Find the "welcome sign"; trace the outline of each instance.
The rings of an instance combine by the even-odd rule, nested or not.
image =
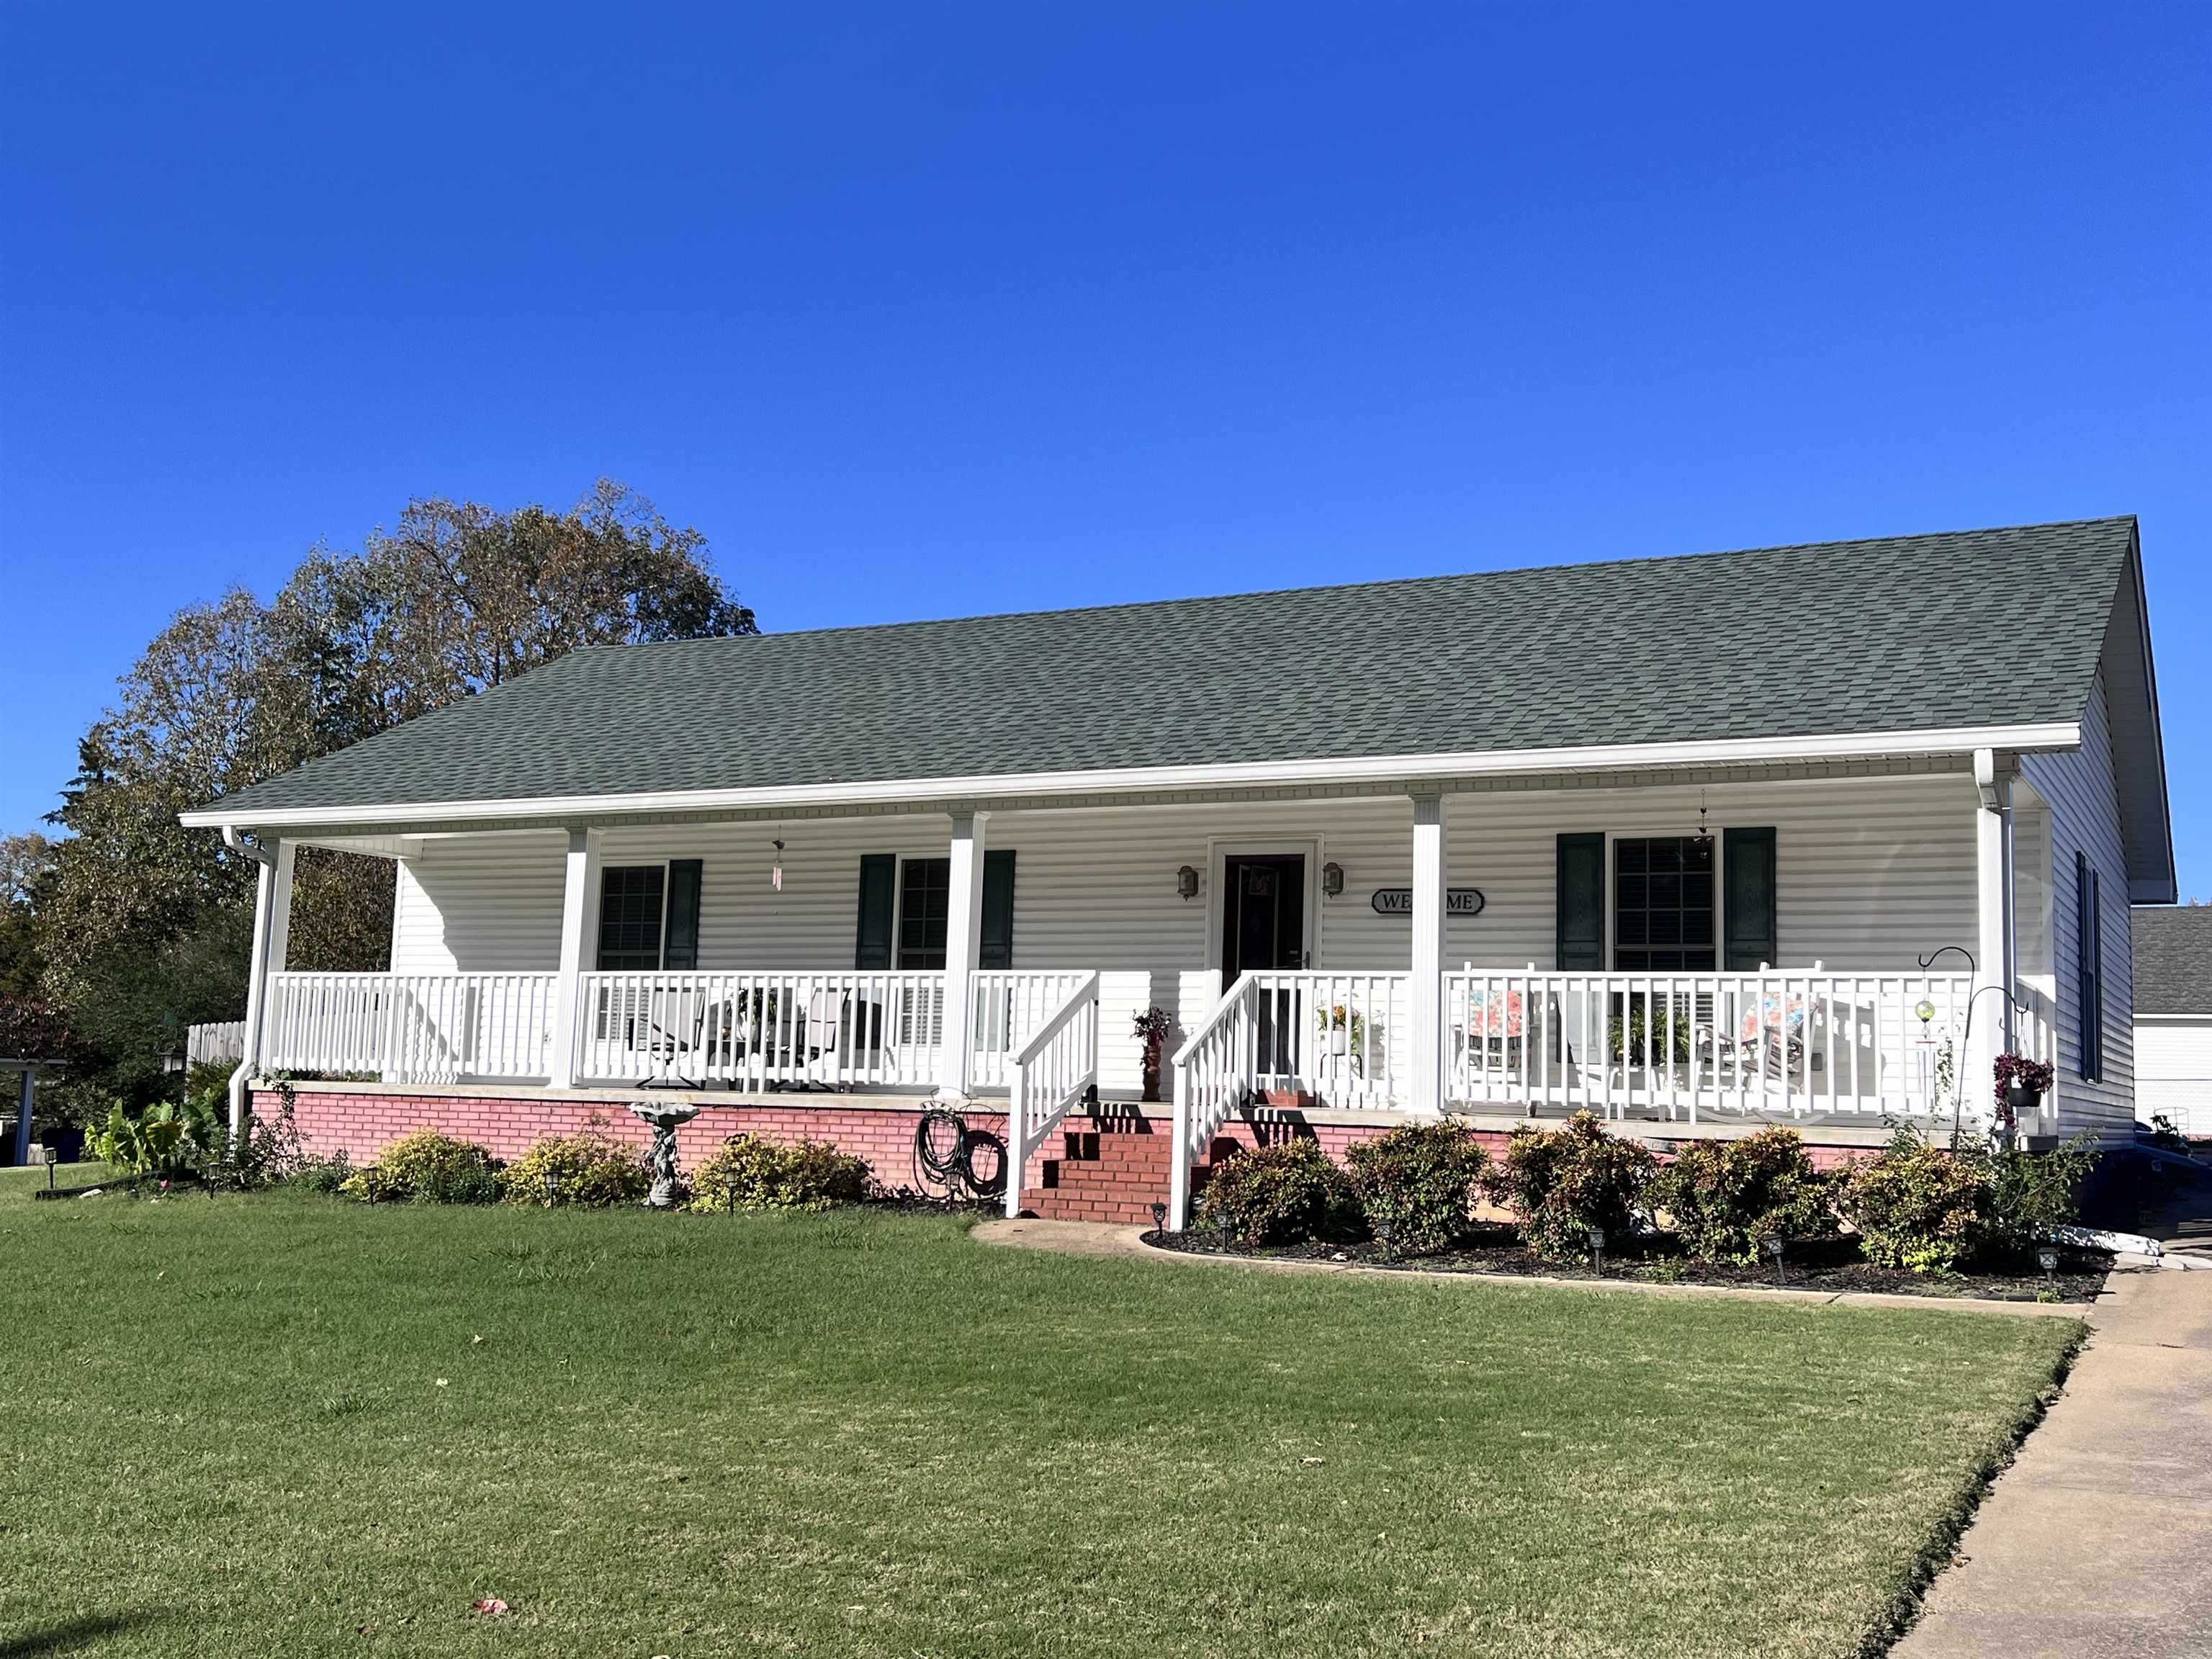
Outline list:
[[[1377,889],[1371,894],[1370,907],[1379,915],[1411,916],[1413,910],[1413,896],[1411,888]],[[1480,890],[1470,888],[1448,889],[1446,911],[1447,916],[1468,917],[1480,914],[1485,905],[1484,895]]]

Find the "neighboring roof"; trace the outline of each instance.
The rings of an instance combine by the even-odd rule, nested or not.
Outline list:
[[[2006,726],[2080,719],[2119,590],[2133,568],[2134,519],[2115,519],[1461,574],[1093,608],[590,649],[242,792],[220,805],[225,820],[248,824],[295,811],[739,790],[1359,757],[1437,756],[1708,739]]]
[[[2175,907],[2142,907],[2132,911],[2133,968],[2132,1005],[2136,1014],[2212,1014],[2212,905]]]

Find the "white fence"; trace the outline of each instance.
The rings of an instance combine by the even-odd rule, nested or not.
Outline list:
[[[221,1064],[235,1065],[244,1058],[246,1024],[245,1020],[195,1024],[188,1028],[185,1056],[186,1066]]]

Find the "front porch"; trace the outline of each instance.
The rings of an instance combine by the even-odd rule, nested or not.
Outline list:
[[[944,812],[914,809],[779,823],[734,813],[608,824],[319,836],[315,843],[392,858],[399,886],[388,973],[303,973],[285,962],[293,841],[268,850],[242,1074],[374,1080],[384,1091],[491,1087],[517,1099],[668,1088],[736,1103],[874,1103],[910,1112],[939,1099],[1006,1123],[1013,1205],[1071,1109],[1140,1103],[1146,1067],[1133,1018],[1164,1012],[1160,1116],[1174,1151],[1168,1200],[1178,1216],[1218,1138],[1256,1112],[1358,1115],[1362,1127],[1443,1113],[1507,1124],[1588,1109],[1654,1135],[1733,1132],[1782,1121],[1859,1144],[1889,1123],[1984,1114],[1987,1058],[2002,1044],[2052,1056],[2049,850],[2037,801],[1983,792],[1964,764],[1922,759],[1850,774],[1746,767],[1681,781],[1534,780],[1510,789]],[[2056,1093],[2031,1131],[2057,1127]]]

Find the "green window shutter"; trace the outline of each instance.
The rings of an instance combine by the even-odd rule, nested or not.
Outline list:
[[[2103,1022],[2101,927],[2098,873],[2084,854],[2077,851],[2075,866],[2076,889],[2076,981],[2077,1051],[2080,1074],[2086,1082],[2100,1079]]]
[[[1016,853],[1009,849],[985,851],[978,966],[985,969],[1012,969]]]
[[[892,941],[897,860],[895,854],[866,854],[860,859],[855,967],[863,970],[884,970],[892,967]]]
[[[1605,936],[1605,837],[1602,832],[1560,834],[1557,837],[1555,895],[1556,912],[1555,953],[1559,971],[1603,971]]]
[[[1723,831],[1725,950],[1723,967],[1729,972],[1751,972],[1778,960],[1777,930],[1776,830],[1772,828],[1729,828]]]
[[[668,867],[667,917],[664,944],[663,968],[672,970],[694,970],[697,966],[702,861],[698,860],[672,860]]]

